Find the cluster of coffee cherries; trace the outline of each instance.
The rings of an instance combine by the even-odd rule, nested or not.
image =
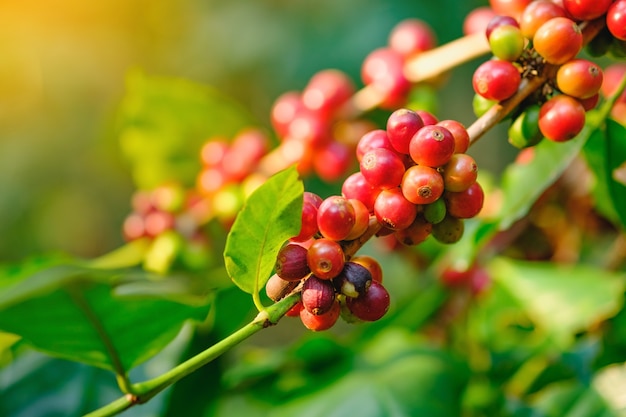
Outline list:
[[[341,317],[348,322],[375,321],[383,317],[387,311],[390,303],[389,295],[382,283],[382,270],[379,263],[373,258],[368,256],[356,256],[349,259],[345,252],[345,246],[348,242],[361,236],[370,225],[369,212],[360,201],[348,199],[342,196],[331,196],[325,199],[311,192],[305,192],[303,199],[302,226],[299,234],[291,238],[278,252],[275,268],[275,273],[269,280],[266,286],[266,293],[274,300],[278,300],[291,291],[299,289],[302,295],[301,300],[286,315],[291,316],[299,316],[302,322],[308,329],[316,331],[327,330]]]
[[[617,4],[610,1],[571,1],[555,2],[548,0],[527,2],[516,17],[505,15],[494,15],[487,24],[485,31],[494,59],[483,63],[476,70],[473,77],[473,87],[478,96],[475,100],[475,109],[478,115],[495,102],[505,100],[516,93],[523,79],[542,75],[543,71],[550,71],[546,84],[517,113],[509,131],[509,141],[515,146],[522,148],[534,145],[544,138],[561,143],[573,138],[584,128],[586,112],[595,107],[599,99],[599,91],[603,81],[603,72],[599,65],[589,60],[577,57],[584,45],[582,30],[583,24],[594,19],[605,18],[610,21],[609,9]]]
[[[470,140],[467,130],[460,122],[451,119],[439,121],[433,114],[422,110],[398,109],[389,116],[385,130],[377,129],[364,135],[357,145],[357,158],[361,169],[347,178],[342,185],[342,195],[347,198],[357,200],[364,204],[369,213],[373,214],[381,226],[380,235],[393,235],[401,244],[412,245],[421,243],[430,235],[442,243],[453,243],[461,239],[464,229],[464,219],[475,217],[481,210],[484,200],[483,189],[477,181],[477,166],[475,160],[466,153]]]
[[[198,194],[192,190],[188,190],[178,183],[167,183],[150,190],[138,190],[134,192],[131,201],[132,211],[125,218],[122,229],[125,240],[130,242],[140,239],[146,239],[150,245],[144,259],[144,268],[153,272],[166,273],[174,262],[181,261],[187,269],[198,270],[204,268],[212,261],[210,254],[210,244],[201,230],[201,226],[206,220],[207,211],[206,201]]]

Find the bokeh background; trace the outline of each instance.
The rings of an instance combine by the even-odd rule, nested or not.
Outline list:
[[[122,244],[121,224],[128,211],[133,186],[127,163],[119,149],[115,119],[125,92],[125,80],[129,71],[140,70],[146,74],[187,79],[214,87],[238,101],[253,114],[259,125],[269,125],[269,107],[279,94],[291,89],[301,89],[317,70],[336,67],[348,73],[360,85],[360,64],[370,51],[385,44],[391,28],[404,18],[417,17],[431,23],[440,44],[461,36],[463,18],[475,7],[486,5],[488,1],[332,0],[164,0],[156,2],[147,0],[92,2],[73,0],[0,0],[0,262],[17,261],[37,253],[59,251],[82,257],[95,257]],[[439,117],[454,118],[468,124],[473,120],[470,76],[477,63],[469,63],[453,71],[439,96]],[[505,140],[485,141],[471,151],[483,169],[496,171],[506,160]]]

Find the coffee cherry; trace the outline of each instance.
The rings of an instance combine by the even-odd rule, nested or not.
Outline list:
[[[356,239],[362,235],[367,229],[369,225],[370,214],[369,210],[364,203],[357,199],[349,199],[350,204],[353,206],[355,213],[355,223],[350,232],[345,238],[344,240],[351,240]]]
[[[472,104],[473,112],[476,117],[480,117],[483,115],[494,105],[499,101],[495,100],[488,99],[477,93],[473,97]]]
[[[352,165],[352,150],[345,144],[336,141],[332,141],[315,149],[313,155],[312,163],[315,171],[319,178],[326,182],[331,183],[337,181],[343,177]]]
[[[567,141],[573,138],[583,129],[585,122],[585,111],[581,103],[572,97],[565,95],[558,95],[553,97],[542,105],[540,111],[538,124],[541,131],[544,136],[552,141],[559,142]]]
[[[270,113],[270,118],[272,126],[280,137],[285,137],[288,133],[290,124],[296,117],[298,113],[303,106],[300,93],[295,91],[290,91],[282,94],[275,100]]]
[[[265,288],[266,294],[271,300],[276,301],[280,300],[296,288],[300,281],[287,281],[283,279],[276,274],[273,274],[269,279],[266,284]]]
[[[300,309],[300,318],[304,326],[311,331],[322,331],[330,329],[337,321],[340,315],[341,309],[339,303],[335,302],[330,309],[330,310],[323,314],[315,315],[310,312],[305,308]]]
[[[360,171],[369,183],[373,186],[383,189],[387,189],[397,187],[400,183],[405,171],[405,166],[403,161],[399,155],[395,152],[387,149],[375,149],[366,153],[360,162]]]
[[[126,241],[130,241],[138,239],[142,237],[146,236],[145,221],[144,216],[138,213],[134,212],[126,217],[123,223],[122,232]]]
[[[436,224],[440,222],[444,219],[447,212],[446,204],[444,199],[439,199],[434,202],[430,204],[424,206],[423,215],[426,221],[432,224]]]
[[[391,31],[389,36],[388,43],[391,49],[406,57],[434,48],[436,45],[436,38],[435,34],[429,25],[422,20],[413,18],[414,19],[406,19],[397,24]]]
[[[562,65],[558,70],[556,76],[556,84],[558,89],[562,92],[575,98],[584,99],[591,97],[598,93],[602,84],[603,78],[603,73],[600,67],[596,64],[590,61],[583,59],[573,59]]]
[[[159,235],[168,230],[172,230],[175,225],[175,218],[174,214],[168,212],[155,210],[146,214],[144,218],[144,224],[145,234],[150,237],[155,237]]]
[[[373,280],[366,293],[356,298],[346,298],[346,305],[352,314],[361,320],[366,321],[376,321],[383,317],[388,310],[390,303],[390,297],[383,285]]]
[[[394,231],[403,229],[409,226],[413,221],[417,213],[417,207],[404,197],[400,188],[394,188],[392,189],[384,190],[377,196],[374,207],[374,213],[379,223],[384,226]]]
[[[464,221],[450,215],[446,215],[446,217],[440,222],[432,226],[432,236],[439,242],[445,244],[452,244],[458,242],[462,238],[464,231]]]
[[[525,110],[517,117],[508,130],[508,141],[514,146],[520,149],[536,145],[538,143],[543,139],[543,135],[540,130],[538,124],[540,108],[539,104],[532,104],[525,108]]]
[[[418,109],[414,111],[422,120],[425,126],[430,125],[434,125],[438,123],[439,121],[437,117],[435,115],[428,111],[422,109]]]
[[[330,196],[323,201],[318,209],[317,218],[317,222],[320,233],[326,238],[339,241],[345,239],[352,229],[355,223],[355,216],[354,207],[349,203],[347,199],[341,196]]]
[[[445,127],[453,135],[455,143],[454,153],[465,153],[469,147],[470,141],[469,134],[463,124],[455,120],[447,119],[447,120],[438,121],[437,125]]]
[[[335,302],[335,290],[332,282],[328,280],[324,280],[320,279],[314,275],[312,275],[307,279],[305,280],[302,289],[302,303],[304,308],[314,315],[318,315],[323,314],[330,310]]]
[[[609,8],[613,0],[562,0],[564,9],[576,20],[593,20],[605,14]]]
[[[395,150],[391,144],[386,131],[381,129],[377,129],[372,131],[371,131],[362,136],[357,144],[356,151],[357,160],[360,162],[365,154],[370,151],[376,149],[382,149]]]
[[[520,29],[524,37],[528,39],[533,39],[535,33],[540,26],[547,21],[555,17],[566,17],[566,12],[562,7],[549,0],[537,0],[530,3],[524,10],[519,20]]]
[[[436,169],[423,165],[416,165],[411,167],[406,171],[401,184],[402,193],[407,200],[414,204],[429,204],[437,200],[443,194],[444,186],[444,180],[441,175]]]
[[[488,41],[494,29],[504,26],[508,26],[519,27],[519,24],[516,19],[510,16],[504,15],[496,15],[489,21],[485,29],[485,34]]]
[[[492,9],[499,15],[506,15],[511,16],[517,19],[528,5],[533,1],[531,0],[490,0],[489,3]]]
[[[345,261],[345,256],[341,245],[336,241],[324,238],[314,240],[309,248],[307,254],[307,263],[310,269],[315,276],[321,279],[331,279],[338,275],[343,268]]]
[[[229,145],[227,139],[219,137],[212,137],[202,145],[200,152],[201,161],[205,167],[220,167],[224,157],[228,151]]]
[[[354,256],[351,260],[351,262],[356,263],[363,266],[368,269],[371,275],[373,281],[382,282],[383,280],[383,273],[382,268],[380,264],[376,259],[371,256],[367,255],[360,255]]]
[[[452,216],[461,219],[473,218],[481,211],[484,201],[484,191],[478,182],[474,182],[469,188],[461,192],[446,192],[444,196],[446,203],[447,213]]]
[[[606,17],[606,24],[608,29],[612,35],[616,38],[620,40],[626,40],[626,0],[617,0],[612,3],[608,9]]]
[[[390,48],[379,48],[367,55],[361,67],[361,77],[365,85],[370,86],[379,92],[383,98],[381,105],[384,108],[396,108],[402,106],[410,89],[411,85],[404,75],[404,59],[402,55],[396,51]]]
[[[417,214],[411,225],[404,229],[394,232],[394,235],[398,242],[408,246],[411,246],[419,244],[425,241],[432,231],[432,223],[426,220],[422,214]]]
[[[438,167],[447,163],[454,152],[455,146],[455,141],[451,132],[443,126],[433,125],[427,125],[420,129],[412,138],[409,146],[409,150],[411,158],[416,164],[434,167]]]
[[[478,168],[474,159],[469,155],[461,153],[453,154],[449,162],[444,166],[442,176],[444,184],[446,190],[454,192],[460,192],[465,190],[475,183],[478,173]]]
[[[521,82],[521,76],[519,70],[511,63],[507,61],[497,60],[491,60],[483,63],[475,70],[472,80],[473,88],[476,93],[489,100],[501,101],[511,97],[517,90]]]
[[[341,194],[348,199],[356,199],[362,202],[366,206],[370,213],[374,211],[374,203],[381,190],[380,188],[372,186],[365,178],[361,172],[356,172],[349,176],[342,185]]]
[[[302,102],[304,106],[311,110],[318,112],[326,118],[329,118],[343,106],[351,97],[355,91],[355,87],[352,81],[344,72],[334,69],[326,69],[318,72],[311,78],[302,93]]]
[[[355,298],[365,294],[373,281],[372,276],[369,270],[361,264],[353,262],[346,262],[342,271],[338,276],[333,279],[333,283],[337,291],[347,297]]]
[[[418,130],[424,126],[424,123],[420,116],[414,111],[407,109],[398,109],[389,116],[386,127],[388,138],[394,150],[400,153],[407,154],[409,153],[409,144],[412,137]]]
[[[497,15],[491,7],[482,6],[484,7],[479,7],[472,10],[466,15],[463,24],[463,34],[468,35],[476,33],[484,33],[490,21]]]
[[[533,39],[533,45],[536,51],[549,63],[557,65],[563,64],[572,59],[582,50],[583,40],[582,32],[579,27],[573,20],[563,17],[556,17],[547,21],[538,28]]]
[[[525,39],[518,26],[508,25],[503,25],[495,28],[491,31],[488,39],[491,51],[494,56],[505,61],[515,61],[520,57],[524,49],[525,43]]]
[[[311,272],[307,262],[307,249],[295,243],[289,243],[281,248],[278,253],[275,265],[276,275],[285,280],[290,281],[299,281]]]
[[[304,308],[301,301],[299,301],[284,315],[287,317],[299,317],[300,315],[301,310]]]

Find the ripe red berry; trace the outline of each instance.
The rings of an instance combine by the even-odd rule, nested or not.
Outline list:
[[[351,97],[355,91],[355,87],[352,81],[344,72],[334,69],[328,69],[317,72],[309,81],[302,93],[302,102],[305,107],[320,113],[326,118],[332,117]]]
[[[288,133],[290,124],[296,117],[298,113],[303,106],[300,93],[295,91],[290,91],[282,94],[275,100],[270,113],[271,124],[280,137],[285,137]]]
[[[442,120],[435,124],[444,127],[452,133],[455,142],[454,153],[465,153],[469,147],[470,139],[469,134],[463,124],[455,120],[449,119],[445,119],[447,120]]]
[[[384,190],[377,196],[374,207],[374,213],[379,223],[391,230],[400,230],[409,226],[414,220],[417,213],[417,207],[404,197],[400,188],[395,188]]]
[[[276,274],[281,278],[288,281],[298,281],[310,273],[310,269],[307,262],[307,249],[295,243],[291,243],[282,247],[278,252],[275,266]]]
[[[300,309],[300,318],[304,326],[308,329],[314,331],[322,331],[330,329],[337,321],[340,315],[341,309],[339,303],[335,302],[330,309],[330,310],[323,314],[315,315],[310,312],[305,308]]]
[[[409,153],[409,144],[412,137],[418,130],[424,126],[424,123],[421,117],[414,111],[403,108],[395,111],[390,115],[387,121],[386,129],[389,140],[394,150],[400,153],[407,154]]]
[[[338,275],[343,268],[345,261],[345,256],[341,245],[337,242],[329,239],[321,238],[314,241],[309,248],[307,254],[307,262],[310,269],[314,275],[321,279],[331,279]]]
[[[367,181],[361,172],[356,172],[349,176],[343,183],[341,192],[344,197],[348,199],[356,199],[365,204],[369,212],[373,212],[374,207],[374,203],[378,194],[380,193],[381,189],[373,186]]]
[[[523,12],[520,18],[520,29],[523,35],[528,39],[533,39],[535,33],[540,26],[547,21],[555,17],[566,17],[566,12],[562,7],[549,0],[536,0],[529,4]]]
[[[383,317],[388,310],[390,303],[390,299],[389,294],[383,285],[373,280],[366,293],[356,298],[346,298],[346,305],[352,314],[361,320],[366,321],[376,321]]]
[[[400,107],[406,100],[406,96],[410,89],[411,85],[404,75],[404,59],[402,55],[396,51],[390,48],[379,48],[368,54],[363,63],[361,69],[361,76],[364,83],[373,88],[382,96],[381,106],[387,108]]]
[[[581,30],[577,24],[572,20],[565,17],[556,17],[547,21],[538,28],[533,39],[533,45],[536,51],[549,63],[557,65],[563,64],[572,59],[581,51],[583,44],[583,38]]]
[[[339,241],[344,239],[351,231],[355,223],[355,214],[354,209],[347,199],[341,196],[330,196],[322,202],[318,209],[317,218],[317,222],[320,233],[326,238]]]
[[[478,168],[476,162],[470,155],[457,153],[453,155],[448,163],[444,167],[442,175],[445,188],[447,191],[458,192],[463,191],[470,187],[476,180],[478,172]]]
[[[345,144],[336,141],[332,141],[315,149],[314,148],[312,162],[314,170],[323,181],[331,183],[337,181],[343,177],[348,171],[352,164],[353,157],[351,149]]]
[[[446,192],[444,196],[446,203],[447,213],[452,216],[461,219],[473,218],[481,211],[484,201],[484,191],[478,182],[474,182],[470,187],[463,191],[459,192]]]
[[[406,199],[414,204],[429,204],[437,200],[443,194],[444,188],[444,181],[441,175],[436,169],[423,165],[416,165],[411,167],[406,171],[401,184],[401,189],[403,194]]]
[[[463,22],[463,34],[468,35],[476,33],[484,33],[487,26],[493,17],[498,16],[491,7],[482,6],[474,9],[467,14]]]
[[[593,62],[583,59],[573,59],[562,65],[558,70],[556,76],[556,81],[557,87],[561,92],[579,99],[585,99],[593,96],[599,92],[603,79],[603,73],[600,67]]]
[[[483,63],[475,70],[472,80],[472,84],[475,92],[485,98],[491,100],[499,101],[504,100],[512,96],[517,90],[521,82],[521,76],[519,70],[511,63],[507,61],[497,60],[490,60]]]
[[[422,20],[413,18],[404,20],[399,23],[391,30],[388,42],[391,49],[406,57],[434,48],[436,44],[436,38],[435,34],[429,25]]]
[[[387,189],[397,187],[400,183],[405,171],[405,166],[403,160],[396,152],[386,149],[375,149],[366,153],[360,162],[360,171],[368,182],[373,186],[383,189]]]
[[[576,20],[593,20],[605,14],[609,8],[613,0],[562,0],[564,9]]]
[[[425,126],[428,125],[434,125],[438,123],[439,121],[437,117],[429,111],[418,109],[419,110],[415,110],[415,112],[422,120]]]
[[[362,235],[367,229],[369,225],[370,214],[369,210],[364,203],[357,199],[349,199],[350,204],[353,206],[355,213],[355,223],[348,236],[346,236],[345,240],[351,240],[356,239]]]
[[[557,142],[561,142],[569,140],[573,138],[583,129],[585,122],[585,110],[581,103],[569,96],[565,95],[558,95],[553,97],[541,106],[539,116],[539,128],[544,136],[549,139]]]
[[[617,0],[611,4],[607,12],[606,19],[607,28],[614,37],[620,40],[626,40],[626,0]]]
[[[517,19],[532,0],[489,0],[489,4],[496,14],[501,15],[506,15],[511,16]]]
[[[324,280],[320,279],[314,275],[312,275],[307,279],[305,280],[302,289],[302,298],[301,300],[304,308],[314,315],[318,315],[323,314],[329,311],[335,303],[335,290],[332,282],[328,280]]]
[[[418,131],[412,138],[409,146],[409,150],[411,158],[416,164],[424,165],[432,167],[438,167],[447,163],[454,152],[455,146],[455,141],[451,132],[443,126],[433,125],[427,125]]]
[[[357,159],[360,163],[364,154],[372,150],[382,148],[391,150],[395,150],[394,149],[389,140],[388,135],[386,131],[381,129],[377,129],[364,134],[357,143],[356,152]]]

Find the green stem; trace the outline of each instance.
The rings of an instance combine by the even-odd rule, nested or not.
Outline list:
[[[103,417],[116,415],[120,412],[137,404],[145,403],[169,386],[220,356],[259,331],[276,324],[300,299],[300,292],[288,296],[262,311],[249,323],[217,343],[161,375],[152,379],[131,385],[134,395],[127,395],[89,414],[84,417]]]

